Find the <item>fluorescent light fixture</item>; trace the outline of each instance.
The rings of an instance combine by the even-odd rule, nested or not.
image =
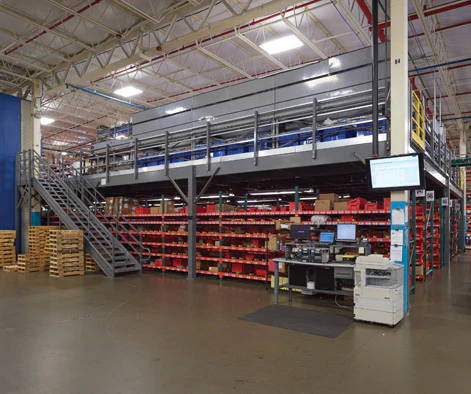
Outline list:
[[[269,54],[273,55],[301,47],[305,44],[294,35],[288,35],[283,37],[265,42],[260,45],[261,48]]]
[[[257,192],[249,193],[249,194],[254,196],[273,195],[286,195],[295,194],[295,191],[272,191],[270,192]]]
[[[142,93],[142,90],[136,88],[132,86],[127,86],[122,88],[121,88],[114,91],[115,94],[125,97],[130,97],[138,95]]]
[[[64,151],[62,152],[61,153],[62,156],[66,156],[67,154],[68,153]]]
[[[260,203],[275,202],[279,200],[273,199],[267,199],[265,200],[246,200],[248,201],[242,200],[237,200],[237,203],[241,204],[246,202],[249,203]]]
[[[41,117],[40,120],[40,124],[43,125],[47,125],[51,124],[55,122],[55,119],[50,118],[46,117]]]
[[[128,136],[123,134],[118,134],[120,135],[116,135],[115,138],[117,140],[128,139]]]
[[[165,113],[170,115],[173,114],[181,112],[186,110],[186,108],[184,107],[178,106],[180,107],[176,107],[172,109],[166,110]]]
[[[56,140],[58,141],[53,141],[52,144],[57,146],[61,146],[68,145],[68,143],[63,141],[60,141]]]
[[[202,196],[201,199],[217,199],[221,196],[217,195],[211,195],[207,196]],[[226,195],[221,195],[222,198],[233,197],[235,196],[233,195],[235,194],[231,193]]]
[[[299,199],[305,201],[310,200],[316,200],[319,198],[317,197],[302,197]]]
[[[250,195],[256,196],[273,195],[291,195],[295,194],[295,191],[291,190],[284,190],[280,191],[272,191],[258,192],[254,192],[248,194]],[[314,193],[314,191],[311,187],[310,189],[301,190],[298,192],[303,193]]]

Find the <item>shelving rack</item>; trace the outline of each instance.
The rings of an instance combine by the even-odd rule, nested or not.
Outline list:
[[[411,245],[413,245],[412,257],[411,261],[415,261],[415,278],[412,280],[424,280],[433,275],[433,270],[441,267],[442,250],[440,230],[441,225],[439,200],[427,201],[425,196],[418,197],[414,196],[412,200],[411,215],[414,218],[411,220],[410,235]]]
[[[281,236],[281,231],[276,231],[276,221],[293,217],[299,218],[299,222],[305,224],[313,224],[309,219],[314,215],[328,215],[331,219],[320,225],[316,233],[327,230],[332,230],[337,223],[354,223],[359,226],[358,235],[369,239],[372,244],[372,249],[378,253],[388,255],[389,231],[389,210],[326,210],[322,211],[308,210],[287,210],[281,211],[282,207],[272,207],[272,210],[258,210],[254,208],[240,209],[233,212],[222,212],[220,208],[215,212],[197,212],[197,226],[203,230],[196,233],[197,265],[196,273],[201,274],[265,281],[270,281],[268,266],[271,258],[280,256],[282,252],[268,250],[268,240],[272,237]],[[143,267],[149,269],[158,269],[164,271],[187,271],[187,255],[184,250],[188,247],[186,239],[187,235],[186,222],[182,219],[187,213],[167,213],[165,214],[140,214],[126,215],[129,222],[137,227],[144,240],[144,245],[152,248],[150,254],[152,262]]]
[[[459,252],[459,224],[462,220],[462,216],[460,211],[459,202],[456,200],[451,200],[450,215],[450,253],[452,257],[456,256]]]
[[[471,169],[466,169],[466,184],[465,199],[466,221],[466,227],[465,231],[466,237],[466,241],[465,243],[466,249],[471,249]]]

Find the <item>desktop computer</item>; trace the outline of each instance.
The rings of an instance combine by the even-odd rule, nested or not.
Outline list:
[[[352,242],[356,242],[356,224],[337,224],[337,228],[336,239],[338,241]]]

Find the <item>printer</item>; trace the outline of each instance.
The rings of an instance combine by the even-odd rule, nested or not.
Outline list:
[[[357,257],[354,269],[354,279],[355,283],[354,292],[354,319],[359,320],[379,323],[392,326],[396,325],[404,317],[403,302],[403,266],[395,263],[379,254],[372,254],[370,255]]]

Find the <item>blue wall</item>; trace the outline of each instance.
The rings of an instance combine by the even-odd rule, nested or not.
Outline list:
[[[15,153],[21,150],[21,99],[0,93],[0,229],[15,229]]]

